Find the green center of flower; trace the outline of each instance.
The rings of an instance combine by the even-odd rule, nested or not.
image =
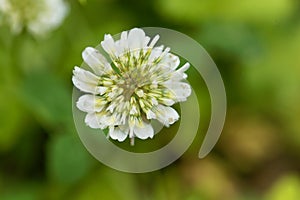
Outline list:
[[[141,50],[135,52],[127,53],[122,56],[113,59],[113,64],[118,70],[111,71],[110,73],[100,77],[99,86],[107,88],[102,96],[100,101],[105,101],[106,106],[103,110],[110,113],[115,116],[114,119],[117,122],[123,122],[120,124],[125,124],[127,119],[130,127],[137,126],[142,126],[143,122],[149,122],[148,119],[153,118],[154,115],[162,115],[156,108],[157,104],[168,105],[172,105],[175,101],[174,93],[167,88],[162,83],[170,79],[170,69],[164,65],[159,63],[160,57],[151,61],[148,60],[151,51],[145,51]]]
[[[127,101],[130,100],[131,97],[137,88],[138,86],[137,82],[135,78],[130,76],[130,75],[123,77],[124,79],[124,83],[119,85],[124,91],[123,92],[124,99]]]

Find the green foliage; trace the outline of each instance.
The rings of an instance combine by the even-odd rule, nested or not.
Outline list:
[[[16,185],[14,185],[13,188],[8,189],[7,191],[3,192],[3,195],[1,196],[1,200],[39,200],[41,197],[40,185],[39,187],[36,183],[32,183],[27,182]]]
[[[81,142],[80,143],[79,138],[74,135],[64,132],[62,132],[52,137],[52,138],[49,142],[47,150],[47,167],[48,175],[49,179],[62,184],[71,184],[76,182],[82,180],[83,177],[87,175],[92,165],[92,161],[91,157],[85,149]]]
[[[6,88],[0,88],[2,93],[3,92],[7,95],[1,95],[0,98],[0,115],[1,119],[0,126],[0,151],[8,150],[9,149],[17,142],[19,138],[22,133],[21,127],[25,125],[26,121],[24,113],[24,109],[20,103],[15,95],[11,94],[11,92]]]
[[[298,177],[296,175],[290,174],[279,179],[270,190],[267,194],[265,199],[268,200],[294,200],[299,198],[300,192],[300,181]]]
[[[71,199],[79,200],[102,199],[112,199],[133,200],[137,199],[210,200],[228,199],[233,200],[298,200],[300,184],[299,166],[300,128],[299,120],[300,112],[300,75],[300,33],[299,2],[294,0],[255,0],[249,1],[229,0],[225,2],[218,0],[161,0],[149,1],[117,0],[79,0],[70,2],[70,13],[62,25],[50,34],[41,38],[33,37],[25,31],[18,35],[12,34],[7,26],[0,24],[0,200]],[[178,162],[160,171],[144,174],[129,174],[118,172],[99,163],[88,153],[77,135],[72,118],[72,86],[71,79],[73,66],[82,64],[81,52],[85,47],[98,45],[106,33],[115,34],[133,27],[144,27],[147,26],[159,26],[173,28],[193,37],[203,46],[214,59],[222,74],[227,92],[228,100],[228,115],[223,134],[215,149],[206,159],[198,160],[197,155],[201,140],[210,120],[209,94],[201,77],[192,68],[188,72],[188,79],[192,84],[200,101],[201,119],[199,134],[191,147]],[[138,140],[135,147],[128,147],[128,143],[117,144],[121,147],[142,152],[166,145],[178,127],[174,126],[163,133],[148,142]]]
[[[72,123],[71,104],[71,93],[59,78],[54,75],[53,72],[46,70],[48,71],[37,71],[32,73],[28,76],[24,78],[24,82],[21,83],[20,90],[20,95],[24,103],[33,113],[39,121],[47,126],[53,127],[57,126],[68,125],[68,123]]]
[[[231,21],[245,21],[251,23],[271,23],[275,21],[284,19],[289,17],[294,8],[295,1],[289,0],[269,0],[261,1],[257,0],[249,1],[229,0],[225,2],[221,0],[188,0],[184,1],[178,0],[167,0],[165,1],[158,1],[160,12],[169,15],[167,16],[179,20],[186,21],[192,23],[196,23],[200,21],[205,21],[215,19],[223,19]]]

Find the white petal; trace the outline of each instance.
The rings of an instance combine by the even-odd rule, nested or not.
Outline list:
[[[156,117],[156,116],[151,110],[147,110],[146,113],[147,120],[148,119],[155,119]]]
[[[87,47],[83,52],[82,55],[83,59],[93,70],[97,75],[101,75],[106,72],[109,71],[113,70],[112,69],[110,65],[104,56],[100,54],[100,52],[96,49],[91,47]]]
[[[106,92],[108,88],[106,87],[101,86],[97,86],[97,90],[96,91],[101,95],[102,95]]]
[[[150,42],[151,38],[147,36],[146,36],[144,40],[143,47],[144,48],[148,46],[146,45]]]
[[[163,58],[160,63],[173,70],[174,70],[179,66],[180,62],[179,57],[170,53],[167,53]]]
[[[123,31],[121,34],[120,40],[120,44],[124,46],[124,47],[128,47],[127,38],[127,34],[128,36],[127,31]]]
[[[118,126],[122,132],[126,133],[127,135],[129,132],[129,128],[128,124],[124,124],[126,125],[120,125]]]
[[[110,128],[109,130],[109,134],[110,138],[115,139],[113,140],[118,140],[120,142],[124,141],[127,137],[128,133],[126,133],[122,131],[118,128]]]
[[[104,39],[101,43],[102,46],[105,51],[112,56],[118,56],[117,54],[117,50],[115,44],[115,43],[111,35],[110,34],[106,34],[104,37]]]
[[[167,55],[169,54],[170,48],[171,47],[166,47],[164,51],[162,52],[161,56],[162,58]]]
[[[169,125],[174,123],[175,122],[179,119],[179,116],[176,110],[171,107],[167,107],[162,105],[159,105],[155,108],[157,109],[156,116],[157,114],[157,119],[166,126],[170,126]]]
[[[97,86],[91,85],[90,85],[82,81],[75,76],[73,76],[72,79],[72,81],[75,87],[76,87],[80,90],[86,92],[92,91],[91,93],[95,94],[96,93],[95,91],[95,87]]]
[[[153,48],[149,57],[149,62],[153,62],[158,58],[160,57],[163,51],[164,46],[162,44],[161,46]]]
[[[100,122],[100,116],[99,116],[95,113],[88,113],[85,118],[85,122],[89,127],[93,128],[97,129],[95,128],[100,128],[102,129],[106,127],[106,126],[101,123]]]
[[[142,123],[141,127],[136,125],[133,130],[136,137],[137,137],[141,139],[153,138],[154,135],[154,131],[152,126],[150,125],[152,124]]]
[[[167,98],[159,98],[159,101],[163,104],[169,106],[173,105],[175,102],[174,100]]]
[[[190,65],[189,63],[185,63],[182,67],[177,70],[178,72],[183,73],[189,69]]]
[[[156,44],[160,37],[159,35],[156,35],[152,40],[150,44],[149,45],[150,48],[153,48],[155,44]]]
[[[97,96],[86,94],[88,95],[84,95],[79,98],[76,105],[78,106],[76,107],[82,111],[91,113],[92,112],[99,112],[103,109],[105,104],[106,104],[106,101],[102,100],[102,98]]]
[[[164,84],[176,98],[177,101],[185,101],[187,97],[191,95],[191,88],[189,84],[184,82],[166,82],[168,83]]]
[[[142,29],[136,28],[129,30],[128,39],[128,45],[130,49],[130,50],[134,50],[144,48],[146,46],[150,39],[149,37],[146,37],[145,33]]]
[[[90,72],[78,67],[75,67],[74,71],[73,69],[73,74],[74,74],[72,78],[73,84],[79,89],[84,92],[95,94],[102,94],[106,91],[103,91],[107,89],[103,88],[105,87],[99,86],[98,87],[99,77]]]
[[[110,111],[112,114],[114,111],[114,110],[117,106],[118,105],[114,102],[110,103],[110,104],[106,109],[106,111]]]
[[[111,113],[106,112],[100,120],[101,123],[107,125],[107,126],[118,125],[119,123],[117,118],[118,118],[116,113],[111,114]]]
[[[127,36],[127,31],[123,31],[121,34],[120,40],[116,42],[118,47],[119,48],[117,48],[119,52],[118,53],[119,55],[123,55],[128,49],[129,51]]]
[[[184,65],[173,73],[171,79],[174,81],[179,81],[187,78],[187,74],[183,73],[189,69],[190,65],[189,63],[185,63]]]
[[[86,82],[97,83],[99,81],[99,77],[92,73],[76,66],[75,67],[73,71],[74,76],[75,76],[79,79]]]

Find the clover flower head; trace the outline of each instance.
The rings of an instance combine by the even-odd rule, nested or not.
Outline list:
[[[119,40],[115,41],[110,34],[106,35],[101,43],[102,47],[109,56],[111,63],[95,48],[88,47],[83,51],[82,56],[84,61],[92,70],[92,72],[88,71],[76,66],[73,71],[73,75],[72,80],[74,85],[83,92],[88,93],[79,97],[77,104],[77,108],[86,113],[85,122],[89,127],[103,129],[108,128],[108,137],[120,141],[124,141],[128,136],[131,140],[132,145],[135,137],[142,139],[152,138],[154,135],[154,130],[151,124],[151,120],[157,120],[165,126],[168,127],[179,119],[179,114],[171,106],[178,102],[186,101],[191,92],[191,88],[189,84],[183,81],[187,78],[185,71],[190,67],[189,63],[186,63],[179,69],[180,61],[179,57],[171,53],[169,48],[165,48],[162,46],[155,46],[159,38],[158,34],[151,40],[142,29],[134,28],[129,31],[122,32]]]
[[[6,23],[10,26],[13,33],[20,33],[24,27],[25,28],[34,35],[43,35],[53,29],[60,25],[62,21],[65,17],[68,11],[68,7],[66,3],[62,0],[0,0],[0,7],[1,23]]]

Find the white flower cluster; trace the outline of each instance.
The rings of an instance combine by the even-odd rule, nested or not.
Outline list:
[[[189,84],[183,81],[187,78],[185,71],[190,67],[189,63],[184,64],[181,68],[178,68],[180,63],[179,57],[169,52],[171,48],[165,48],[162,46],[154,47],[159,38],[157,34],[152,40],[146,35],[142,29],[135,28],[128,31],[122,32],[119,40],[115,41],[110,34],[106,35],[101,43],[102,47],[108,54],[112,62],[110,63],[99,51],[92,47],[88,47],[83,51],[82,56],[84,61],[94,72],[87,71],[78,67],[74,68],[72,80],[74,85],[83,92],[88,93],[81,96],[77,103],[77,107],[82,111],[86,112],[85,122],[89,127],[102,129],[109,128],[108,136],[113,139],[120,141],[124,141],[128,136],[131,140],[132,145],[135,137],[142,139],[152,138],[154,135],[154,130],[150,123],[151,120],[156,119],[167,127],[175,122],[179,119],[178,113],[171,106],[177,102],[186,101],[187,97],[191,94],[191,88]]]
[[[20,33],[24,27],[25,28],[34,35],[43,35],[48,32],[60,25],[66,15],[68,11],[68,5],[62,0],[0,0],[0,15],[1,23],[5,23],[9,25],[13,33]]]

